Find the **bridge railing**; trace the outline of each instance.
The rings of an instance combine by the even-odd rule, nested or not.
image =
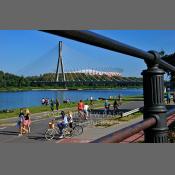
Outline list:
[[[125,137],[129,137],[132,134],[141,130],[144,130],[144,137],[146,143],[161,143],[168,142],[168,132],[167,119],[170,115],[164,103],[164,70],[172,72],[175,72],[175,67],[162,59],[159,53],[155,51],[149,51],[147,52],[137,48],[131,46],[101,35],[95,33],[90,31],[68,30],[44,30],[44,32],[64,37],[78,41],[95,46],[117,52],[138,58],[143,59],[147,65],[147,69],[142,71],[143,79],[144,104],[143,115],[144,121],[135,125],[130,128],[125,128],[124,130],[116,132],[113,134],[100,139],[96,142],[115,142],[122,141]],[[171,114],[175,112],[171,110]]]

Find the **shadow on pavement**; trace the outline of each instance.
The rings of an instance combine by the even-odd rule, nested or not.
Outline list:
[[[0,131],[0,135],[18,135],[19,133],[20,132],[10,131]]]
[[[91,111],[91,114],[104,114],[105,110],[103,109],[95,109]],[[129,109],[118,109],[117,112],[120,113],[124,113],[129,111]],[[114,112],[114,110],[110,110],[112,109],[108,110],[109,114],[113,114]]]
[[[45,137],[43,136],[28,136],[28,139],[34,140],[45,141],[46,141]]]

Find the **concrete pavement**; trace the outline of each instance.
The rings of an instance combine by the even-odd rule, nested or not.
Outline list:
[[[31,133],[27,136],[18,136],[18,131],[16,127],[17,126],[5,126],[1,125],[0,128],[0,143],[60,143],[60,141],[58,138],[54,139],[51,141],[46,141],[44,137],[44,133],[47,127],[48,127],[48,122],[53,118],[42,117],[38,114],[33,117],[32,118]],[[93,140],[108,134],[115,131],[123,128],[140,121],[142,120],[142,118],[138,118],[127,122],[123,122],[113,126],[106,128],[98,128],[93,126],[89,126],[89,125],[84,128],[84,133],[80,136],[75,137],[74,139],[85,140]],[[143,102],[138,101],[136,102],[129,102],[125,104],[121,105],[120,109],[131,110],[135,108],[141,107],[143,106]],[[13,123],[14,121],[15,123],[15,119],[11,119]],[[47,115],[46,113],[42,115]],[[65,140],[64,138],[61,142]]]

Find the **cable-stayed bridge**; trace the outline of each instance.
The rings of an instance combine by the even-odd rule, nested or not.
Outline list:
[[[75,62],[74,67],[71,67],[72,63],[70,60],[65,63],[63,62],[67,59],[64,59],[65,55],[63,55],[62,42],[60,41],[58,46],[56,46],[47,53],[39,58],[35,62],[28,65],[18,72],[21,74],[27,73],[30,74],[30,72],[34,74],[34,69],[36,68],[39,74],[41,74],[41,72],[49,72],[41,75],[39,80],[35,81],[35,80],[31,83],[34,85],[38,85],[61,86],[99,86],[97,85],[104,86],[125,86],[123,87],[132,86],[142,86],[142,78],[130,77],[123,77],[122,74],[123,70],[121,68],[111,67],[111,65],[100,66],[96,67],[89,64],[90,60],[86,65],[83,61],[83,65],[84,66],[80,65],[81,60],[80,59],[78,60],[74,59],[73,62]],[[84,60],[88,60],[87,55],[85,59],[82,54],[73,52],[66,46],[64,46],[70,54],[74,54],[77,58],[79,57]],[[30,76],[35,76],[31,74]],[[76,64],[76,69],[75,67]]]

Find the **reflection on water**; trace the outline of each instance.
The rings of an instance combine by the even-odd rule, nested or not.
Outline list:
[[[44,98],[54,99],[58,98],[60,100],[59,101],[63,102],[63,100],[69,99],[72,101],[79,101],[80,99],[84,100],[88,99],[92,96],[94,99],[98,99],[100,97],[109,98],[107,97],[113,96],[117,96],[120,94],[123,96],[142,95],[144,90],[140,89],[117,89],[115,90],[83,90],[79,91],[73,90],[69,91],[57,90],[39,90],[31,91],[11,92],[0,92],[0,110],[3,109],[10,109],[24,107],[39,106],[41,103],[41,99]]]

